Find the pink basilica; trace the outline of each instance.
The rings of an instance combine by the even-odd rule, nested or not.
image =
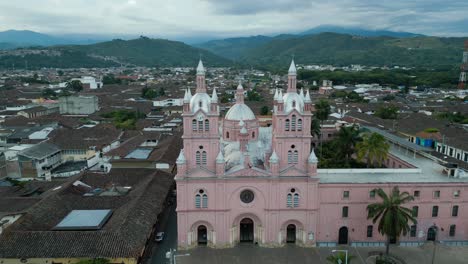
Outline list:
[[[312,148],[311,123],[314,109],[309,92],[297,91],[296,86],[296,67],[293,60],[289,68],[286,92],[278,89],[273,98],[272,127],[261,127],[254,113],[244,102],[244,90],[241,84],[236,88],[235,103],[227,112],[224,118],[220,117],[217,94],[214,88],[209,96],[205,80],[205,68],[200,60],[196,72],[196,90],[194,96],[189,89],[185,94],[183,108],[183,147],[177,160],[177,208],[178,246],[182,249],[191,248],[202,244],[217,248],[232,247],[239,243],[252,243],[267,247],[278,247],[288,243],[294,243],[299,246],[335,246],[339,244],[347,244],[355,246],[383,246],[385,238],[378,233],[377,225],[368,220],[366,208],[368,204],[379,201],[372,189],[382,188],[388,192],[394,186],[415,196],[415,200],[407,205],[413,212],[418,221],[406,236],[393,238],[392,242],[402,245],[418,245],[429,240],[435,240],[454,245],[468,244],[468,180],[460,173],[447,173],[447,168],[428,158],[404,149],[394,143],[384,169],[317,169],[318,161]]]

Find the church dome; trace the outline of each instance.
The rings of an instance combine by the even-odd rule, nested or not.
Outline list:
[[[255,116],[252,110],[246,105],[241,103],[242,104],[236,104],[230,108],[225,117],[226,120],[237,120],[235,121],[244,120],[255,120]]]
[[[197,93],[191,98],[190,103],[190,110],[194,113],[198,111],[200,109],[206,113],[209,113],[210,108],[211,100],[210,96],[206,93]]]
[[[304,107],[304,98],[300,95],[298,93],[292,92],[288,92],[290,93],[286,93],[283,97],[284,105],[285,112],[288,113],[295,109],[300,113],[303,113]]]

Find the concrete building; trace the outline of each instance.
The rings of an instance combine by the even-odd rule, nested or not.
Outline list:
[[[59,98],[60,114],[81,115],[88,115],[93,113],[99,110],[98,97],[93,95],[89,96],[75,96],[61,97]]]
[[[407,204],[418,221],[407,235],[392,239],[393,243],[404,245],[419,245],[428,240],[440,240],[447,244],[468,244],[468,227],[465,220],[468,213],[468,178],[456,178],[443,173],[444,167],[425,157],[414,154],[409,155],[394,147],[385,162],[387,169],[317,169],[318,160],[311,146],[312,140],[310,130],[313,108],[310,95],[296,89],[296,68],[293,61],[289,69],[287,91],[275,93],[271,127],[259,127],[257,117],[244,102],[243,87],[239,84],[236,94],[236,103],[220,120],[216,90],[211,97],[207,93],[203,63],[199,62],[196,79],[197,89],[193,97],[188,90],[184,98],[183,113],[184,125],[183,148],[177,160],[177,198],[178,248],[190,248],[202,244],[217,248],[232,247],[241,242],[257,244],[261,246],[278,247],[288,242],[307,247],[318,246],[335,246],[339,244],[358,246],[383,246],[387,239],[377,232],[377,225],[367,218],[367,205],[378,201],[374,189],[381,188],[388,193],[395,186],[413,195],[415,200]]]
[[[52,144],[43,142],[32,147],[24,150],[18,153],[18,161],[20,172],[22,178],[44,178],[48,180],[51,178],[51,173],[53,169],[59,166],[62,162],[60,149],[56,146]]]
[[[153,106],[158,107],[178,106],[182,106],[183,104],[183,99],[179,98],[168,98],[168,99],[156,101],[153,101]]]
[[[103,83],[100,81],[95,81],[97,80],[93,77],[89,76],[84,76],[79,79],[83,85],[85,89],[99,89],[103,87]]]
[[[59,108],[55,106],[48,107],[42,106],[38,106],[36,107],[28,108],[20,111],[19,110],[18,115],[20,115],[30,119],[55,113],[59,112]]]

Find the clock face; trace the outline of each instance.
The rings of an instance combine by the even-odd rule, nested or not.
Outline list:
[[[241,192],[240,197],[241,201],[244,203],[251,203],[254,199],[254,193],[250,190],[245,190]]]
[[[203,121],[204,117],[202,114],[199,114],[197,117],[198,121]]]

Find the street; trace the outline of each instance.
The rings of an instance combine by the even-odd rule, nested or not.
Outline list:
[[[151,255],[150,259],[145,263],[150,264],[165,264],[170,262],[166,258],[166,254],[171,248],[176,250],[177,246],[177,219],[175,209],[177,205],[172,205],[167,207],[162,216],[158,227],[156,232],[165,232],[164,240],[158,243],[154,241],[151,250]]]

